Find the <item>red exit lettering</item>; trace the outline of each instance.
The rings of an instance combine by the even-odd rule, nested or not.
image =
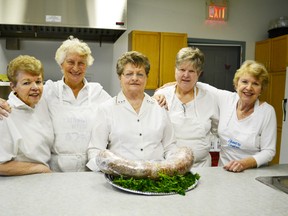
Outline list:
[[[225,20],[226,18],[226,7],[215,6],[211,6],[210,4],[209,8],[208,19],[215,20]]]

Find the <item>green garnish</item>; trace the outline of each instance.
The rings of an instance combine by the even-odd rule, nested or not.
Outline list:
[[[144,192],[167,193],[173,192],[177,193],[181,195],[185,195],[186,190],[196,182],[200,177],[201,176],[197,173],[193,174],[191,172],[187,172],[187,173],[183,175],[179,175],[179,174],[173,176],[169,176],[163,173],[159,173],[159,179],[155,180],[146,178],[144,179],[137,179],[132,177],[128,178],[123,176],[120,176],[114,177],[113,182],[114,183],[124,188]]]

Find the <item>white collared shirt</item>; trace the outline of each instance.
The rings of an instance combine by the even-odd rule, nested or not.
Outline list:
[[[218,131],[220,139],[220,155],[219,166],[225,165],[232,160],[239,160],[248,157],[253,157],[256,161],[258,167],[271,161],[275,155],[277,131],[276,116],[274,108],[269,104],[265,102],[259,105],[259,101],[256,101],[254,108],[254,112],[249,116],[244,119],[238,120],[236,113],[236,108],[239,97],[237,93],[224,90],[220,90],[214,87],[204,83],[198,83],[202,88],[206,89],[215,95],[220,111],[220,115]]]
[[[159,106],[156,100],[145,94],[139,113],[137,114],[132,107],[121,91],[117,96],[102,104],[99,108],[96,116],[97,120],[94,127],[90,144],[89,143],[88,154],[89,159],[94,159],[99,151],[100,150],[108,148],[113,152],[128,159],[135,160],[163,160],[165,156],[176,147],[176,143],[173,128],[165,108]]]
[[[23,102],[11,92],[9,96],[8,102],[12,108],[11,114],[0,122],[0,132],[1,136],[0,143],[0,163],[4,163],[13,160],[27,162],[32,162],[41,163],[47,165],[51,155],[51,149],[54,138],[53,128],[51,120],[49,116],[48,109],[46,102],[42,98],[35,106],[35,108],[31,108]]]

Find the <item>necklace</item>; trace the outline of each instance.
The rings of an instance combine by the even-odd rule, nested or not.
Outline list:
[[[184,104],[186,104],[196,98],[197,91],[196,84],[190,91],[185,93],[180,90],[179,87],[176,86],[175,93],[179,100]]]
[[[247,107],[241,109],[241,104],[239,101],[237,104],[237,117],[240,119],[246,118],[247,117],[253,113],[254,111],[254,103],[252,107],[251,105]]]

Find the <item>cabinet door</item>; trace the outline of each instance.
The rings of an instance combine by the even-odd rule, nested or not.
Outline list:
[[[284,98],[286,74],[286,67],[288,64],[288,36],[281,36],[271,39],[269,39],[264,41],[256,42],[255,51],[255,60],[260,62],[264,64],[267,68],[269,72],[269,83],[267,91],[262,92],[260,99],[266,101],[274,107],[276,113],[277,123],[277,133],[276,154],[274,158],[271,162],[271,164],[279,164],[279,157],[281,141],[282,123],[282,99]]]
[[[281,143],[282,121],[283,123],[282,117],[283,119],[282,106],[282,101],[284,97],[285,91],[285,89],[286,71],[281,71],[283,72],[274,72],[270,73],[270,81],[269,85],[272,86],[268,89],[270,89],[269,96],[269,102],[274,108],[276,113],[277,123],[277,137],[276,150],[276,154],[272,162],[270,163],[274,164],[278,164],[279,160],[279,156]]]
[[[275,72],[282,71],[286,70],[286,66],[288,65],[288,36],[284,36],[286,35],[278,37],[272,39],[271,42],[271,72]]]
[[[274,107],[277,117],[277,126],[281,128],[282,126],[282,116],[283,118],[282,111],[282,101],[285,95],[285,88],[286,72],[284,71],[282,72],[275,72],[270,74],[270,81],[269,85],[271,85],[269,96],[269,100],[271,105]]]
[[[276,153],[272,161],[268,163],[271,164],[279,164],[280,153],[281,145],[281,141],[282,129],[277,128],[277,134],[276,149]]]
[[[268,71],[270,70],[270,61],[271,43],[271,39],[267,39],[267,40],[256,42],[255,49],[255,60],[261,63],[265,66]],[[271,90],[271,85],[268,85],[268,88],[266,89],[261,93],[260,100],[270,103],[270,96],[269,94]],[[269,80],[271,80],[271,77],[269,77]]]
[[[129,45],[128,49],[131,50],[138,51],[142,53],[148,57],[150,62],[150,70],[146,86],[146,89],[154,89],[158,88],[159,83],[159,79],[160,57],[160,32],[132,31],[129,35]]]
[[[270,68],[270,55],[271,45],[271,41],[272,40],[268,39],[267,40],[256,42],[255,49],[255,60],[261,63],[266,67],[269,72]]]
[[[166,83],[169,82],[175,81],[175,63],[176,55],[180,49],[187,46],[187,34],[183,33],[161,33],[161,37],[160,56],[160,86],[161,86]]]

